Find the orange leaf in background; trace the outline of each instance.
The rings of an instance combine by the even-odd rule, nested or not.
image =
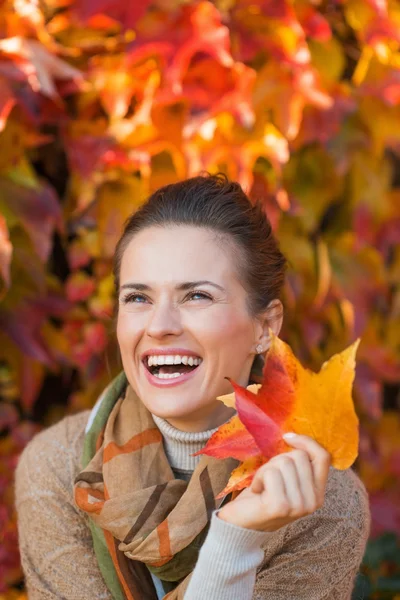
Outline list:
[[[10,266],[12,254],[12,246],[10,241],[9,236],[7,225],[4,217],[0,213],[0,276],[3,281],[0,290],[0,299],[10,285]]]
[[[358,421],[352,399],[352,387],[355,371],[355,356],[359,340],[342,352],[335,355],[323,365],[318,374],[303,368],[288,346],[271,332],[272,341],[264,369],[264,380],[261,386],[250,386],[246,389],[232,382],[235,393],[218,398],[228,406],[236,406],[237,414],[215,432],[206,445],[198,454],[205,454],[218,458],[232,457],[244,462],[233,471],[230,481],[221,495],[248,487],[257,469],[273,457],[292,449],[283,441],[282,434],[290,431],[313,438],[331,454],[332,466],[341,470],[349,468],[357,457],[359,440]]]
[[[4,129],[7,119],[13,107],[16,103],[16,99],[14,98],[12,90],[6,79],[0,76],[0,132]]]

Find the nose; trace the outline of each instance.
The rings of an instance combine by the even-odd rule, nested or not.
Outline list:
[[[179,336],[182,332],[182,326],[179,308],[175,307],[172,303],[166,300],[162,302],[153,305],[153,306],[147,327],[147,334],[151,337],[157,339],[161,339],[169,335]]]

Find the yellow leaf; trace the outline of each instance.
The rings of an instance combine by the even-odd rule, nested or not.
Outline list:
[[[323,446],[332,455],[332,466],[338,469],[347,469],[352,465],[357,456],[359,439],[358,430],[359,423],[352,399],[352,388],[355,371],[355,356],[360,340],[358,340],[341,353],[335,355],[323,365],[319,373],[315,373],[302,367],[293,354],[289,346],[273,335],[270,353],[283,364],[293,383],[295,391],[295,398],[293,411],[285,422],[283,427],[285,431],[293,431],[298,434],[310,436]]]
[[[217,397],[217,400],[219,400],[224,403],[227,407],[230,407],[235,408],[235,394],[233,391],[232,393],[224,395]],[[261,386],[261,384],[250,384],[246,389],[256,394]]]

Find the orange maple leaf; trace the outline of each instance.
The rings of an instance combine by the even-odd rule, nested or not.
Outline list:
[[[313,438],[331,454],[332,466],[341,470],[349,468],[357,457],[359,436],[358,429],[359,424],[352,398],[352,387],[355,371],[355,356],[359,339],[341,353],[335,355],[323,365],[318,374],[302,367],[287,344],[270,332],[272,340],[264,368],[264,379],[262,385],[250,386],[246,389],[231,381],[235,393],[217,398],[228,406],[236,408],[237,414],[215,432],[200,453],[222,459],[232,457],[243,462],[233,472],[227,485],[218,497],[249,486],[258,468],[277,455],[293,449],[283,441],[282,435],[290,431]]]

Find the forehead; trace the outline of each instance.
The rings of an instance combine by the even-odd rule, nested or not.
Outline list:
[[[235,259],[235,252],[232,244],[228,240],[212,231],[204,228],[176,225],[163,227],[149,227],[136,234],[130,241],[124,252],[121,263],[120,282],[121,286],[129,280],[153,284],[167,282],[180,282],[193,280],[212,279],[227,284],[232,278],[236,278]]]

